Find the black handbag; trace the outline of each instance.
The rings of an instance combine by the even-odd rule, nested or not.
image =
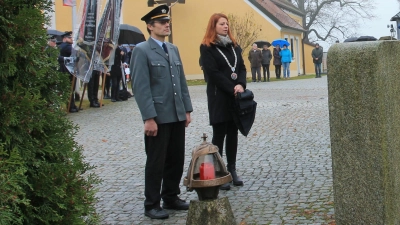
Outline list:
[[[252,91],[248,89],[247,88],[244,92],[240,93],[237,94],[236,100],[238,107],[237,109],[239,114],[242,115],[249,113],[251,113],[253,110],[254,99],[254,95]]]
[[[234,111],[233,116],[235,123],[237,126],[240,132],[245,136],[247,136],[253,124],[255,119],[256,109],[257,104],[254,100],[254,95],[252,91],[247,89],[244,92],[240,93],[238,93],[235,99],[234,106],[233,105]]]

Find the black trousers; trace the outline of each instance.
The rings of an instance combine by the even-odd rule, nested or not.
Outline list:
[[[280,79],[281,71],[281,65],[275,65],[275,70],[276,78],[279,79]]]
[[[98,96],[99,82],[100,72],[98,71],[94,71],[93,70],[92,75],[88,83],[87,94],[88,98],[91,104],[92,103],[98,102]]]
[[[270,80],[270,69],[269,71],[270,64],[262,64],[263,72],[264,81]],[[267,74],[267,79],[266,76],[266,72]]]
[[[70,96],[68,104],[70,104],[70,109],[78,108],[77,107],[75,104],[75,92],[76,82],[76,78],[75,81],[72,85],[72,83],[74,76],[71,74],[69,74],[69,78],[72,86],[72,92]]]
[[[105,79],[104,86],[105,86],[104,93],[105,91],[104,96],[106,95],[110,95],[109,96],[111,95],[110,91],[111,83],[111,76],[105,75]]]
[[[225,149],[227,160],[227,166],[233,166],[236,164],[236,160],[238,141],[238,129],[236,125],[233,120],[231,121],[225,122],[212,125],[213,130],[213,134],[212,143],[218,147],[221,158],[223,155],[223,145],[225,137],[226,137],[225,145]]]
[[[259,81],[261,81],[261,67],[251,67],[252,77],[252,81],[254,82],[258,80]]]
[[[111,72],[111,80],[112,84],[111,93],[111,99],[119,99],[118,92],[119,94],[119,85],[122,78],[122,76],[121,72],[114,72],[116,73]]]
[[[171,202],[177,199],[180,192],[179,186],[184,169],[185,145],[185,121],[163,124],[158,124],[158,131],[157,136],[153,137],[147,136],[144,137],[146,153],[147,157],[145,169],[145,198],[144,205],[146,211],[160,206],[161,197],[166,202]]]

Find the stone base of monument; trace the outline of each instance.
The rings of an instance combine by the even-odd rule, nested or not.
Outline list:
[[[206,225],[210,224],[227,225],[232,225],[236,223],[229,201],[227,197],[223,197],[218,199],[213,200],[199,201],[195,200],[191,200],[187,218],[187,225]]]

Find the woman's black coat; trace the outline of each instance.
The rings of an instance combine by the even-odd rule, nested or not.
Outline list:
[[[217,43],[217,45],[213,44],[209,47],[205,45],[200,45],[201,61],[203,65],[203,71],[208,75],[207,88],[208,105],[210,124],[213,125],[219,123],[233,120],[232,113],[232,109],[234,101],[234,87],[239,84],[246,88],[246,70],[242,56],[242,49],[238,46],[234,47],[237,57],[237,65],[235,71],[238,77],[235,81],[231,77],[232,71],[222,54],[216,49],[216,45],[222,51],[229,61],[232,66],[234,67],[235,59],[230,43],[226,46]]]

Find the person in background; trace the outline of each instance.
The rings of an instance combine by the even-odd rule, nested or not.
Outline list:
[[[92,73],[92,75],[88,83],[88,89],[87,93],[88,99],[90,103],[90,107],[98,108],[100,107],[100,103],[98,101],[98,93],[99,85],[100,71],[93,70]]]
[[[290,64],[292,60],[292,56],[291,52],[284,43],[282,51],[279,53],[281,57],[281,61],[283,66],[283,75],[285,79],[290,79]]]
[[[129,52],[127,54],[127,64],[129,65],[130,64],[132,52],[136,45],[134,44],[129,44]]]
[[[127,63],[128,61],[128,67],[131,63],[131,57],[133,50],[134,49],[136,45],[134,44],[129,44],[130,51],[128,52],[127,57],[128,58]],[[133,87],[133,82],[131,82],[132,96],[133,98],[133,92],[134,94]],[[132,80],[132,74],[130,74],[129,80],[133,81]]]
[[[125,59],[125,53],[122,48],[120,44],[115,50],[114,64],[111,67],[111,73],[110,71],[111,77],[112,86],[111,89],[111,102],[123,101],[119,98],[120,83],[123,75],[122,70],[122,63]]]
[[[316,43],[315,47],[312,51],[312,56],[315,67],[316,78],[321,78],[321,67],[323,55],[323,51],[321,47],[320,47],[318,43]]]
[[[111,94],[110,90],[111,86],[111,76],[110,72],[107,72],[105,76],[103,77],[105,77],[104,86],[105,86],[103,96],[104,94],[104,99],[111,99]]]
[[[144,215],[153,219],[166,219],[170,215],[163,209],[188,210],[189,204],[184,200],[179,198],[180,190],[179,186],[184,169],[185,153],[185,130],[191,122],[190,114],[193,110],[181,58],[177,47],[165,41],[165,37],[169,36],[171,32],[170,27],[169,7],[165,5],[160,5],[141,18],[147,25],[147,30],[150,35],[147,41],[138,44],[132,52],[130,68],[132,74],[134,95],[144,123],[144,137],[145,151],[147,156],[145,170],[145,186]],[[161,198],[164,202],[160,208]]]
[[[72,83],[74,77],[69,71],[66,67],[64,63],[64,57],[70,57],[71,55],[73,39],[72,38],[72,31],[66,31],[65,33],[60,36],[63,38],[63,43],[61,43],[59,47],[60,51],[60,54],[58,58],[58,61],[60,65],[59,71],[61,72],[69,74],[70,82],[71,80],[72,90],[75,90],[75,88],[76,82]],[[79,111],[75,103],[74,93],[75,91],[71,92],[73,93],[70,93],[69,102],[66,104],[70,105],[69,111],[70,113],[74,113]]]
[[[273,63],[275,67],[275,70],[276,78],[279,79],[281,78],[281,65],[282,65],[280,53],[281,50],[279,45],[276,45],[273,50],[273,59],[274,57]]]
[[[257,44],[253,43],[252,48],[249,52],[248,58],[250,62],[251,65],[252,79],[253,82],[260,82],[261,80],[261,69],[262,55],[261,51],[257,48]],[[257,78],[256,76],[257,73]]]
[[[48,37],[48,40],[47,45],[45,49],[45,51],[50,48],[57,48],[56,41],[57,41],[55,36],[53,35],[52,35]]]
[[[246,88],[246,70],[242,56],[242,50],[231,33],[227,16],[221,13],[216,13],[211,16],[202,42],[200,46],[200,52],[203,71],[208,76],[207,87],[207,94],[209,118],[213,131],[212,143],[218,147],[220,156],[223,156],[223,146],[225,141],[225,148],[227,163],[227,170],[231,173],[233,180],[233,185],[238,186],[242,186],[243,182],[237,174],[236,167],[238,144],[238,128],[233,118],[233,105],[237,94],[243,92]],[[221,185],[220,190],[230,190],[230,183]],[[260,63],[261,59],[256,58],[256,62]]]
[[[262,55],[262,64],[263,72],[264,82],[268,81],[269,83],[270,79],[270,72],[269,68],[270,66],[270,62],[272,58],[272,54],[270,50],[269,50],[267,45],[265,45],[263,46]],[[266,75],[267,73],[267,77],[266,79]]]

